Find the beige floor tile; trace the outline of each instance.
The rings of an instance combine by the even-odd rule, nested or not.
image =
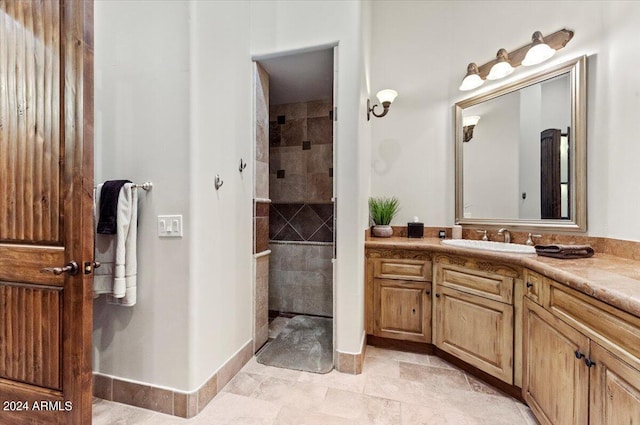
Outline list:
[[[434,391],[433,386],[405,379],[378,375],[367,376],[367,378],[364,390],[364,394],[384,398],[410,403],[423,404],[438,403],[447,396],[439,391]]]
[[[401,403],[401,425],[478,425],[483,423],[481,421],[471,416],[467,413],[461,410],[455,409],[445,409],[435,404],[421,404]]]
[[[337,389],[359,393],[363,393],[366,377],[362,374],[356,375],[338,372],[335,369],[326,374],[319,374],[306,372],[302,372],[298,380],[300,382],[310,383],[327,387]]]
[[[402,361],[419,364],[428,365],[430,360],[431,356],[423,354],[411,353],[392,350],[389,350],[371,346],[367,346],[365,357],[380,357],[388,359]]]
[[[271,402],[229,393],[221,393],[213,399],[211,403],[198,415],[189,421],[188,424],[201,425],[269,425],[273,424],[280,410],[280,406]]]
[[[426,386],[432,391],[445,392],[450,392],[456,390],[463,390],[470,391],[471,387],[468,382],[466,376],[463,372],[457,370],[427,366],[411,363],[399,362],[400,378],[420,383]]]
[[[515,403],[523,415],[525,419],[525,424],[530,425],[539,425],[539,423],[533,414],[533,413],[529,407],[522,403],[518,402]]]
[[[327,392],[327,387],[311,383],[297,382],[293,382],[273,377],[267,377],[258,387],[250,397],[271,402],[280,405],[289,405],[304,410],[312,410],[324,399]]]
[[[501,396],[506,396],[505,394],[494,387],[469,374],[466,374],[467,379],[473,391],[492,395]]]
[[[249,396],[257,389],[259,385],[266,377],[265,375],[254,374],[240,371],[223,389],[222,392],[227,392],[239,395]]]
[[[276,425],[359,425],[348,419],[339,417],[305,410],[290,406],[283,406],[274,423]]]
[[[256,374],[274,377],[295,381],[299,379],[301,373],[300,371],[287,369],[264,365],[257,363],[255,356],[240,370],[243,372]]]
[[[318,407],[318,411],[321,413],[348,419],[353,423],[372,424],[380,425],[387,424],[400,424],[400,402],[387,399],[349,392],[330,388],[327,393],[325,398]]]
[[[394,377],[400,377],[399,365],[399,361],[394,359],[383,357],[371,357],[367,356],[364,361],[363,370],[363,375],[366,376],[378,375]]]
[[[111,402],[95,398],[92,405],[93,411],[92,425],[128,425],[139,424],[154,416],[154,412],[147,410],[114,402]]]
[[[526,425],[527,423],[515,400],[510,397],[502,396],[497,396],[470,391],[456,391],[449,394],[441,404],[440,407],[451,410],[462,412],[481,421],[481,423],[489,425]]]
[[[429,356],[428,357],[428,365],[434,367],[438,367],[443,368],[461,370],[445,360],[441,358],[436,356],[431,355]]]
[[[343,374],[336,371],[324,375],[295,371],[260,365],[253,358],[210,404],[199,415],[189,420],[99,399],[94,400],[94,425],[270,425],[274,424],[289,425],[421,425],[538,425],[529,408],[438,358],[368,347],[362,375]]]

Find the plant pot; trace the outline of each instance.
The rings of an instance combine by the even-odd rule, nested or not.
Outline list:
[[[393,235],[393,230],[391,226],[389,225],[375,225],[373,228],[373,235],[376,237],[392,237]]]

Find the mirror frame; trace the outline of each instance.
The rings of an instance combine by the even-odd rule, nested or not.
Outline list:
[[[509,84],[458,102],[455,106],[455,223],[463,226],[488,228],[495,227],[509,227],[519,230],[587,232],[586,195],[586,116],[587,112],[586,95],[586,56],[580,57],[534,74]],[[510,218],[463,218],[463,136],[462,113],[464,109],[535,84],[567,73],[569,74],[571,101],[571,114],[572,138],[570,142],[571,156],[570,165],[571,173],[570,178],[575,184],[570,203],[572,214],[568,220],[542,220]]]

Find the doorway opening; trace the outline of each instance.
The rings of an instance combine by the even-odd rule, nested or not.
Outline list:
[[[256,59],[256,171],[255,175],[256,295],[256,331],[254,335],[258,362],[274,366],[325,373],[333,369],[334,343],[334,281],[333,264],[335,240],[334,171],[334,46]]]

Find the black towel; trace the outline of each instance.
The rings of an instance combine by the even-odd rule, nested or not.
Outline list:
[[[116,234],[117,226],[117,207],[119,194],[121,189],[125,183],[130,183],[130,180],[113,180],[104,182],[101,190],[100,201],[99,221],[97,228],[97,233],[102,234]]]
[[[586,258],[593,256],[594,252],[593,248],[589,245],[569,245],[556,244],[552,245],[536,245],[535,247],[537,255],[550,257],[567,259]]]

